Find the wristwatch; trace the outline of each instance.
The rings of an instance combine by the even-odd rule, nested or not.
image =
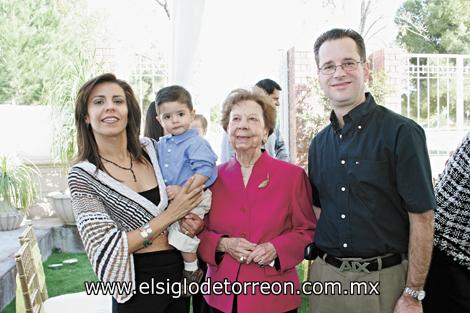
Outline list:
[[[422,301],[425,297],[425,291],[423,290],[415,290],[409,287],[406,287],[404,291],[404,293],[408,294],[409,295],[415,299],[419,301]]]

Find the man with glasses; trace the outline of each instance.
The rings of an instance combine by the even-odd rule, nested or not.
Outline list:
[[[305,257],[317,257],[310,271],[310,282],[337,282],[338,288],[331,290],[314,288],[319,295],[310,295],[310,312],[356,312],[361,313],[422,312],[423,290],[431,256],[433,235],[433,210],[436,206],[433,190],[430,165],[423,128],[414,122],[377,104],[371,94],[365,91],[365,83],[369,77],[369,71],[363,38],[354,30],[334,29],[321,35],[315,42],[314,51],[320,86],[331,102],[333,108],[330,118],[331,123],[312,140],[309,150],[308,172],[313,191],[314,203],[321,212],[316,231],[314,253]]]

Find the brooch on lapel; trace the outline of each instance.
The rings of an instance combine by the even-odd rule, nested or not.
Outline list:
[[[262,189],[268,186],[270,178],[269,179],[269,174],[268,172],[266,179],[261,182],[258,186],[258,189]]]

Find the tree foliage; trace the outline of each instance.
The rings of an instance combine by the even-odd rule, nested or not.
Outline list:
[[[409,51],[415,53],[439,53],[446,54],[450,53],[459,54],[466,54],[470,53],[470,38],[468,34],[470,31],[470,4],[468,0],[406,0],[398,10],[395,17],[395,22],[400,29],[397,38],[398,42]]]
[[[10,102],[20,104],[49,104],[60,99],[55,99],[60,86],[70,87],[83,70],[83,65],[94,50],[91,40],[93,34],[92,30],[95,24],[93,18],[87,15],[83,0],[72,1],[60,0],[25,0],[21,1],[9,0],[1,0],[0,8],[0,103]]]
[[[320,87],[317,77],[309,77],[306,84],[301,84],[297,85],[295,91],[296,123],[296,158],[295,162],[306,169],[308,161],[308,148],[313,137],[321,131],[324,127],[328,125],[330,113],[332,109],[329,99],[324,94]],[[369,80],[367,83],[367,89],[374,97],[377,103],[386,106],[384,102],[385,98],[392,90],[387,84],[387,78],[385,72],[382,71],[378,72],[372,72]]]

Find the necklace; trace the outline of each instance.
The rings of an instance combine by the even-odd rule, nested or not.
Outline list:
[[[99,157],[105,161],[110,163],[121,169],[126,170],[131,172],[135,183],[136,182],[137,182],[135,174],[133,170],[133,164],[132,157],[130,157],[130,167],[126,168],[126,167],[121,166],[118,164],[99,155]]]

